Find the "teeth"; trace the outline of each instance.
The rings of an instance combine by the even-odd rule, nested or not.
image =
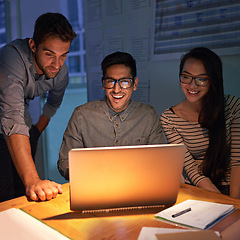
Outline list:
[[[188,90],[189,93],[193,94],[197,94],[199,92],[197,91],[198,92]]]
[[[118,96],[113,96],[114,98],[118,98],[119,99],[123,97],[124,96],[122,96],[116,95]]]

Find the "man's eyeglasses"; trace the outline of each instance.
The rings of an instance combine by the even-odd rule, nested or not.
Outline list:
[[[102,78],[102,83],[104,88],[109,89],[113,88],[115,85],[117,81],[118,83],[119,84],[121,88],[126,89],[132,87],[134,82],[134,79],[130,78],[123,78],[118,80],[110,78]]]
[[[209,82],[209,78],[201,77],[196,77],[189,75],[184,74],[180,74],[179,76],[180,82],[185,84],[189,84],[194,80],[196,85],[198,86],[205,87],[207,86]]]

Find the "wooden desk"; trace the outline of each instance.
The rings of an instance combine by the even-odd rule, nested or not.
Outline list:
[[[157,227],[180,228],[180,227],[163,222],[155,219],[153,213],[146,212],[136,212],[132,215],[123,215],[117,212],[110,214],[101,213],[97,214],[87,213],[71,212],[69,204],[69,183],[63,185],[64,193],[57,196],[57,198],[50,201],[42,202],[37,202],[29,201],[25,196],[4,202],[0,204],[0,211],[2,211],[13,207],[17,208],[21,208],[32,215],[46,223],[48,225],[56,229],[60,232],[73,239],[137,239],[142,227]],[[177,203],[190,199],[202,200],[220,203],[232,204],[239,209],[211,228],[214,230],[221,232],[235,222],[240,219],[240,200],[229,197],[224,195],[211,192],[184,184],[182,184],[179,193],[177,200]]]

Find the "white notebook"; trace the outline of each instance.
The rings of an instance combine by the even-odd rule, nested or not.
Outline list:
[[[190,199],[175,205],[156,214],[155,217],[175,223],[183,225],[200,229],[208,229],[221,220],[229,214],[235,210],[234,206],[232,205],[215,203],[211,202],[196,200],[192,200]]]

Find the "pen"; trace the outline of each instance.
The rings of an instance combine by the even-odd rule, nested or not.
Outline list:
[[[191,211],[191,208],[187,208],[187,209],[181,211],[172,215],[173,218],[177,217],[190,211]]]

